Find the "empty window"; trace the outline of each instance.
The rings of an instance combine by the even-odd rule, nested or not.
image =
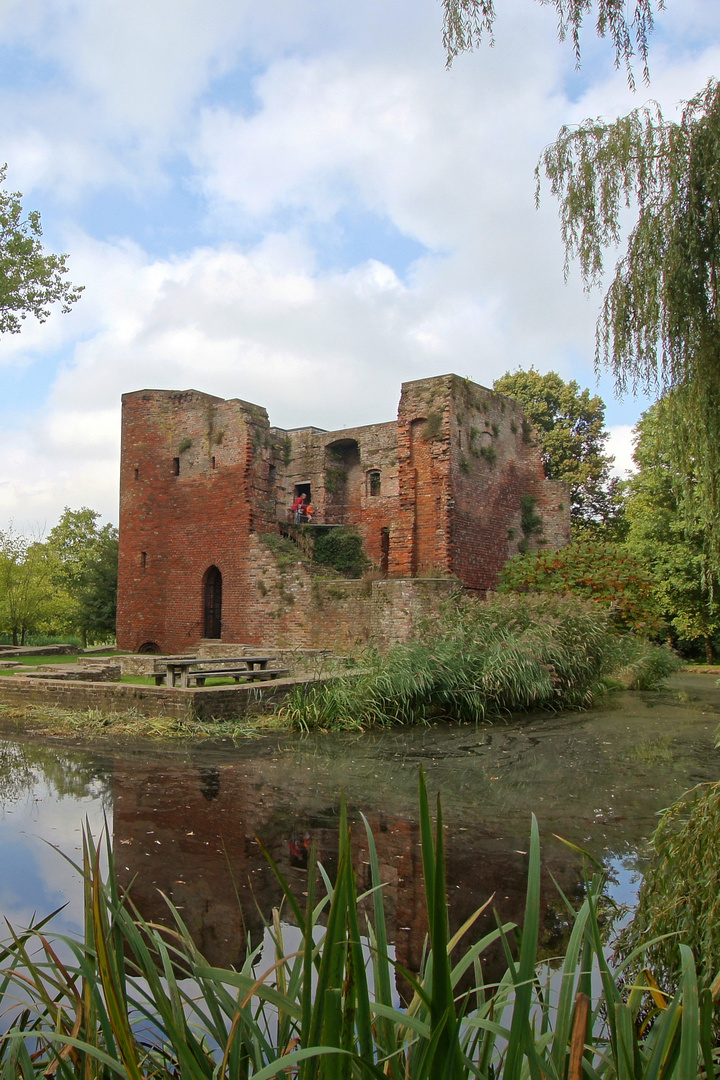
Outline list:
[[[180,458],[176,456],[173,460],[173,474],[177,476],[180,474]]]
[[[211,461],[211,468],[214,470],[216,467],[216,460],[215,456],[212,456]]]
[[[139,468],[136,467],[134,470],[134,477],[136,481],[139,479]]]
[[[221,616],[222,610],[222,574],[218,567],[213,565],[206,572],[203,579],[204,633],[204,638],[220,639],[222,624]]]
[[[369,496],[376,496],[380,495],[381,487],[381,475],[379,470],[370,470],[367,475],[367,488]]]
[[[147,553],[144,551],[140,551],[140,564],[143,569],[145,569],[147,564]]]

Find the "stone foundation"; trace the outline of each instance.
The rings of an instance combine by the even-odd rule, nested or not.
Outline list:
[[[50,679],[8,676],[0,678],[0,702],[21,707],[30,705],[61,708],[67,710],[98,710],[105,713],[132,711],[146,717],[166,717],[184,721],[210,721],[271,714],[297,684],[318,681],[304,677],[252,684],[186,689]]]

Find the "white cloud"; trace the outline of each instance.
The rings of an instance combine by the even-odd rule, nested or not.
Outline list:
[[[606,452],[615,458],[613,473],[624,479],[630,472],[635,472],[635,465],[633,460],[634,444],[634,425],[615,425],[608,428],[610,437],[606,446]]]

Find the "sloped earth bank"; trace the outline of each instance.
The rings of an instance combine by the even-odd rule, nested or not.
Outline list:
[[[543,852],[542,919],[547,954],[561,947],[567,923],[552,877],[573,897],[583,894],[583,860],[552,837],[555,833],[592,852],[612,869],[611,894],[631,901],[657,813],[688,786],[720,778],[720,753],[713,747],[720,702],[715,675],[678,675],[664,692],[615,694],[604,709],[565,715],[534,714],[492,725],[402,729],[362,735],[269,735],[236,744],[101,743],[101,748],[13,733],[0,743],[0,855],[7,870],[0,896],[0,912],[18,926],[65,903],[57,928],[80,929],[82,892],[69,867],[45,841],[78,858],[82,824],[86,817],[97,834],[107,816],[120,877],[146,918],[164,918],[163,892],[178,905],[198,944],[212,963],[231,964],[243,956],[248,932],[256,941],[263,931],[262,920],[281,899],[258,842],[258,838],[302,894],[309,846],[314,843],[331,875],[337,854],[337,820],[342,792],[355,822],[355,864],[361,883],[368,870],[361,811],[369,818],[377,839],[396,954],[409,968],[417,968],[425,935],[417,806],[417,767],[424,766],[430,792],[441,791],[445,817],[451,927],[455,928],[492,893],[502,918],[519,920],[524,904],[527,841],[531,811],[539,817]]]

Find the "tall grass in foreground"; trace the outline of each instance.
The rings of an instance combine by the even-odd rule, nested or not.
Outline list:
[[[552,990],[538,977],[537,954],[540,889],[540,857],[537,825],[533,818],[524,929],[516,949],[510,925],[500,926],[480,941],[463,945],[479,912],[451,939],[448,932],[442,822],[439,805],[434,835],[425,788],[421,778],[420,817],[429,937],[421,973],[401,972],[410,985],[413,999],[401,1007],[393,990],[397,966],[389,956],[379,863],[372,835],[368,829],[372,887],[365,896],[357,896],[347,822],[341,815],[338,876],[316,897],[314,860],[308,876],[308,896],[302,908],[278,872],[291,917],[303,935],[300,951],[287,955],[279,911],[274,913],[271,928],[274,958],[250,951],[241,970],[210,967],[194,945],[176,909],[172,931],[148,924],[115,889],[111,859],[107,882],[101,877],[97,850],[86,837],[84,859],[86,918],[84,939],[64,939],[72,959],[62,959],[41,926],[14,936],[3,951],[0,989],[5,1017],[16,990],[25,1002],[0,1042],[1,1080],[53,1077],[80,1080],[236,1080],[296,1077],[300,1080],[471,1080],[581,1080],[691,1080],[701,1074],[714,1077],[710,992],[699,992],[690,950],[682,950],[682,980],[674,998],[663,997],[648,972],[642,971],[635,984],[621,991],[622,970],[611,971],[606,961],[596,910],[601,885],[591,886],[579,911]],[[506,950],[507,972],[497,985],[483,982],[483,949],[499,938]],[[638,1022],[651,1011],[654,1023]],[[362,918],[365,903],[372,913]]]
[[[325,730],[428,722],[445,719],[474,722],[523,710],[541,708],[557,710],[590,706],[620,678],[625,685],[649,690],[680,664],[666,646],[656,646],[630,634],[618,635],[608,611],[572,596],[509,594],[482,601],[471,599],[448,602],[440,618],[421,627],[415,640],[393,647],[385,656],[369,651],[358,659],[360,670],[348,678],[341,677],[324,683],[299,686],[289,696],[280,713],[297,728]]]

